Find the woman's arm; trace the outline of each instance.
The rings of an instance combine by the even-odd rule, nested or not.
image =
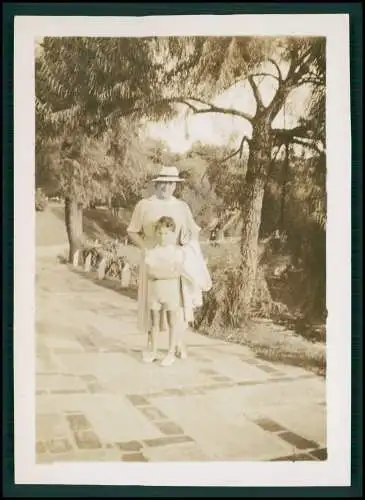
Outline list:
[[[130,239],[136,246],[142,250],[146,249],[145,248],[145,244],[143,239],[140,234],[142,232],[143,220],[143,205],[144,201],[142,200],[138,202],[133,212],[131,220],[127,230],[128,235]]]
[[[139,249],[144,250],[146,249],[146,246],[144,240],[140,235],[139,233],[128,231],[128,235],[131,240]]]

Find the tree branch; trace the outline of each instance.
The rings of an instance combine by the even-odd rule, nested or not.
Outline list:
[[[305,146],[316,151],[321,154],[324,152],[324,147],[322,151],[318,146],[318,143],[321,143],[321,140],[311,137],[311,131],[303,127],[299,126],[292,129],[272,129],[273,133],[275,133],[279,143],[285,144],[288,143],[295,143],[299,145]]]
[[[304,77],[299,80],[298,84],[301,85],[308,84],[312,84],[316,86],[325,86],[325,82],[322,78],[314,76],[307,76],[309,77]]]
[[[280,68],[278,64],[274,59],[270,58],[268,60],[276,69],[278,73],[278,74],[277,78],[279,82],[282,82],[283,80],[283,76]]]
[[[256,113],[257,115],[257,111],[261,112],[264,108],[264,105],[262,99],[262,98],[257,85],[255,81],[254,82],[254,77],[251,75],[250,74],[247,78],[250,84],[253,91],[254,96],[257,104],[257,109]]]
[[[311,142],[307,142],[304,140],[297,137],[293,137],[290,142],[293,144],[302,145],[300,146],[306,147],[315,151],[319,154],[321,155],[324,154],[324,148],[322,151],[317,145],[315,140],[311,140]]]
[[[256,73],[249,75],[252,77],[270,77],[280,82],[281,81],[279,77],[273,74],[265,72],[259,72],[261,73]]]
[[[217,113],[228,114],[240,117],[250,122],[255,118],[247,113],[230,108],[226,108],[217,106],[213,104],[198,98],[190,97],[179,97],[177,98],[166,99],[164,102],[169,103],[179,103],[187,105],[195,114],[212,113],[212,112]],[[209,107],[207,108],[199,108],[195,106],[189,101],[194,101],[204,105]]]
[[[246,136],[244,136],[241,141],[239,148],[228,156],[222,159],[221,161],[222,163],[232,158],[238,154],[239,154],[240,158],[242,157],[243,147],[245,142],[249,143],[250,142],[248,137]]]
[[[275,134],[279,137],[288,137],[290,138],[295,136],[304,138],[309,136],[308,135],[308,129],[302,126],[298,126],[291,129],[281,129],[273,128],[272,131]]]

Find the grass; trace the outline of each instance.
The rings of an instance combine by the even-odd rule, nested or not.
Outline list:
[[[202,332],[207,336],[250,347],[257,356],[262,359],[273,362],[277,362],[301,367],[321,376],[325,376],[326,366],[326,355],[325,344],[322,342],[311,342],[300,335],[294,332],[281,327],[270,320],[261,320],[257,319],[252,321],[243,328],[234,330],[225,330]]]
[[[305,324],[299,320],[277,318],[273,320],[254,319],[243,328],[237,329],[224,329],[204,331],[204,335],[221,339],[230,342],[249,346],[260,358],[270,361],[299,366],[322,376],[325,376],[326,366],[325,329],[323,325],[317,326]],[[228,256],[234,260],[239,258],[239,246],[236,242],[214,246],[207,244],[202,244],[203,253],[208,260],[208,266],[213,267],[224,264]],[[296,301],[296,296],[301,291],[295,290],[285,290],[285,294],[280,297],[290,308]]]
[[[120,217],[117,217],[111,214],[108,209],[102,208],[96,208],[94,209],[85,209],[83,213],[83,228],[84,234],[87,239],[118,239],[126,237],[126,233],[127,223],[132,213],[126,210],[121,210]],[[48,218],[52,218],[58,228],[61,223],[64,228],[65,227],[64,218],[64,206],[60,204],[55,204],[48,207]],[[66,230],[64,229],[64,233],[65,241],[67,242]],[[47,214],[47,210],[39,218],[40,221],[42,216]]]

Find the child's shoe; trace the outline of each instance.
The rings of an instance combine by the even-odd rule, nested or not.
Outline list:
[[[169,352],[166,357],[162,360],[161,365],[161,366],[166,367],[171,366],[176,360],[176,358],[174,352]]]

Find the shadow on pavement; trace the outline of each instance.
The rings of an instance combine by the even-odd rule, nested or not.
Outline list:
[[[72,273],[76,274],[84,279],[89,281],[93,283],[102,288],[112,290],[121,295],[132,299],[137,301],[138,296],[138,292],[137,288],[130,287],[125,289],[122,289],[119,281],[106,278],[102,280],[97,279],[93,274],[82,271],[78,269],[73,268],[69,265],[69,269]]]

